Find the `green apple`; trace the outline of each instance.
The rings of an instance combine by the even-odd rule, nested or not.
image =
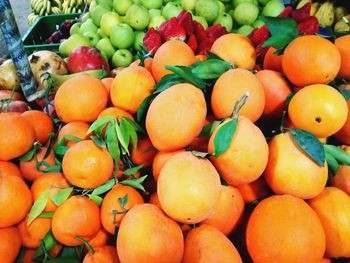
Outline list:
[[[205,18],[207,22],[212,22],[216,19],[219,14],[219,5],[217,1],[218,0],[199,0],[196,2],[195,9],[196,15]]]
[[[225,14],[225,7],[224,3],[218,0],[217,1],[217,2],[219,6],[219,15],[223,14],[224,12]]]
[[[284,4],[281,1],[277,0],[270,0],[265,6],[262,11],[262,15],[264,16],[277,17],[285,8]]]
[[[135,39],[134,33],[132,29],[129,25],[124,23],[121,23],[113,27],[112,32],[110,38],[112,44],[115,48],[120,49],[128,48],[132,46],[134,42],[134,37]]]
[[[259,14],[259,9],[255,4],[247,2],[239,4],[236,8],[235,8],[233,13],[233,17],[238,24],[243,25],[252,25],[257,18]]]
[[[161,8],[163,4],[163,0],[140,0],[141,5],[148,9],[157,9]]]
[[[259,4],[264,6],[271,0],[259,0]]]
[[[126,67],[130,65],[132,63],[133,59],[132,53],[127,49],[118,49],[114,54],[112,58],[112,63],[114,67]]]
[[[162,16],[166,18],[168,20],[173,17],[177,17],[181,12],[183,10],[180,4],[179,3],[169,2],[163,7],[162,12]]]
[[[149,26],[148,24],[148,29],[152,28],[152,27],[157,30],[158,30],[161,24],[167,20],[162,16],[160,14],[159,16],[153,17],[150,21]]]
[[[121,23],[121,21],[120,17],[117,13],[113,12],[108,12],[103,15],[101,19],[100,26],[101,29],[104,34],[109,37],[111,33],[112,29],[112,27],[120,23]]]
[[[141,31],[136,31],[135,34],[134,46],[135,50],[140,51],[142,50],[144,36],[145,34],[145,32]]]
[[[226,13],[221,14],[223,15],[219,15],[217,19],[215,20],[213,24],[220,24],[224,27],[225,27],[228,32],[230,32],[232,29],[233,25],[233,21],[232,17],[228,14]]]
[[[102,38],[97,42],[96,47],[100,52],[104,52],[108,58],[109,59],[111,59],[116,50],[113,46],[109,38]]]
[[[88,20],[81,24],[80,29],[80,33],[83,34],[86,32],[97,32],[98,28],[93,22],[91,18],[88,19]]]
[[[113,0],[96,0],[96,2],[100,5],[105,7],[109,9],[112,9],[113,7]]]
[[[82,23],[78,22],[74,24],[73,24],[70,29],[70,35],[76,34],[80,34],[80,27]]]
[[[104,14],[110,11],[111,10],[105,7],[100,5],[95,7],[91,14],[91,17],[95,25],[99,27],[100,25],[101,19]]]
[[[62,42],[59,47],[59,51],[62,56],[67,57],[72,51],[78,47],[83,46],[91,46],[90,41],[85,37],[79,34],[74,34]]]
[[[161,15],[161,10],[159,9],[150,9],[148,10],[150,19],[154,18],[153,17]]]
[[[105,51],[99,51],[99,52],[103,58],[107,61],[109,60],[108,55]]]
[[[195,9],[195,5],[197,0],[181,0],[181,4],[184,10],[189,11],[187,12],[192,11]]]
[[[265,23],[260,19],[258,19],[254,22],[253,26],[254,28],[258,28],[262,27]]]
[[[239,4],[244,3],[252,3],[256,5],[257,7],[258,5],[258,0],[233,0],[233,6],[234,8],[238,6]]]
[[[133,3],[139,5],[141,3],[140,0],[133,0]]]
[[[113,7],[116,12],[120,15],[122,15],[124,16],[129,8],[133,3],[132,0],[113,0]]]
[[[88,12],[84,14],[81,19],[81,22],[85,22],[89,17],[90,19],[90,15]]]
[[[192,17],[194,21],[196,21],[201,24],[204,28],[204,29],[208,28],[208,23],[205,18],[204,18],[200,16],[194,16]]]
[[[97,31],[97,33],[100,37],[101,38],[106,38],[107,37],[102,31],[100,27]]]
[[[97,43],[100,39],[100,36],[96,33],[98,32],[87,31],[89,32],[86,32],[82,35],[85,37],[90,41],[91,46],[95,47]]]
[[[148,25],[150,21],[150,19],[149,14],[147,9],[140,5],[133,4],[128,10],[125,18],[127,23],[136,30],[141,30],[145,29]]]
[[[237,31],[237,33],[245,36],[251,35],[250,34],[253,30],[254,28],[252,26],[248,25],[244,25],[240,27]]]

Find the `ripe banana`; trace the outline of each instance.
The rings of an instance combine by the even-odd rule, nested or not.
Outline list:
[[[320,6],[315,15],[318,20],[321,27],[325,27],[332,26],[335,17],[334,12],[334,4],[328,1],[327,1]]]
[[[32,26],[39,17],[39,16],[33,13],[30,13],[28,16],[27,21],[29,26]]]
[[[319,8],[320,4],[319,2],[314,2],[313,4],[312,2],[310,13],[311,16],[314,16]]]

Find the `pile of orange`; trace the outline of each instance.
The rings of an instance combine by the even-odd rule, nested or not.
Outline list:
[[[334,43],[319,36],[300,36],[290,43],[281,56],[276,56],[272,47],[266,54],[262,70],[253,71],[256,61],[255,50],[248,38],[234,34],[228,34],[218,39],[210,51],[235,66],[218,77],[206,93],[191,83],[174,84],[154,97],[145,115],[144,133],[140,133],[137,145],[123,139],[121,133],[126,131],[119,127],[116,131],[119,146],[126,143],[130,151],[119,150],[124,157],[119,163],[115,163],[115,152],[96,141],[96,134],[90,133],[89,128],[94,121],[110,117],[109,121],[119,122],[127,118],[135,123],[139,118],[137,113],[144,100],[154,92],[155,86],[165,75],[171,73],[165,66],[190,66],[198,60],[189,46],[179,40],[171,40],[163,44],[152,59],[148,59],[145,67],[134,64],[120,71],[114,79],[99,80],[88,76],[75,77],[64,82],[56,93],[54,102],[57,116],[62,123],[58,131],[46,113],[34,110],[23,113],[0,113],[0,257],[0,262],[14,262],[23,247],[24,262],[33,262],[45,236],[49,235],[57,242],[46,251],[48,257],[60,257],[67,247],[85,246],[80,259],[86,262],[156,263],[243,262],[268,263],[318,263],[340,258],[350,258],[350,166],[341,165],[336,175],[330,179],[327,161],[322,165],[315,162],[298,144],[287,128],[279,132],[273,124],[280,123],[285,111],[285,126],[305,130],[321,140],[335,142],[349,152],[350,138],[350,101],[331,85],[337,76],[350,84],[350,35],[338,38]],[[246,93],[249,97],[237,116],[231,114],[237,101]],[[222,130],[232,124],[233,120],[237,123],[232,139],[223,136]],[[143,167],[135,176],[123,172],[126,164]],[[208,136],[201,134],[204,126],[215,121],[221,121]],[[51,147],[63,143],[66,150],[64,156],[58,156]],[[226,142],[227,146],[221,155],[216,155],[218,138]],[[147,174],[144,191],[134,185],[137,179]],[[48,172],[48,167],[62,166],[61,172]],[[108,140],[107,129],[102,129],[100,140]],[[68,194],[61,200],[57,200],[57,196],[63,189]],[[34,144],[37,152],[33,155],[28,155]],[[39,205],[42,209],[38,215],[32,215]],[[286,99],[295,93],[287,106]]]

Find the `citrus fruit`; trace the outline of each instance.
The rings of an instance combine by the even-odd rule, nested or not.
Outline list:
[[[145,136],[147,137],[142,137],[138,139],[136,150],[133,146],[131,153],[131,161],[136,165],[143,165],[144,168],[152,166],[153,160],[157,152],[157,150],[153,147],[152,143],[149,138],[149,137]]]
[[[345,123],[341,129],[334,135],[337,139],[343,143],[350,145],[350,100],[347,100],[348,110],[348,114],[347,119]],[[343,88],[350,90],[350,86],[349,84],[347,85],[343,85]]]
[[[256,180],[248,184],[245,184],[237,186],[237,188],[241,194],[243,199],[244,199],[245,203],[250,203],[268,197],[272,193],[265,180],[263,176],[261,176]]]
[[[349,35],[345,35],[340,37],[335,40],[335,44],[338,49],[340,53],[341,59],[341,63],[340,70],[338,75],[348,80],[350,80],[350,37]]]
[[[88,253],[87,253],[82,262],[85,263],[97,263],[101,262],[106,263],[118,263],[120,262],[118,258],[117,252],[115,247],[111,246],[101,246],[103,247],[98,247],[94,249],[94,254]]]
[[[51,132],[53,132],[54,127],[53,126],[53,122],[51,118],[46,114],[42,111],[36,110],[32,110],[22,113],[22,116],[26,119],[29,124],[31,124],[34,129],[37,141],[38,141],[42,144],[44,144],[49,140],[49,136]]]
[[[98,118],[109,116],[110,117],[114,117],[119,120],[123,119],[122,118],[122,117],[126,117],[132,120],[134,120],[134,117],[128,112],[121,109],[117,107],[109,107],[105,109],[99,114]]]
[[[10,263],[15,262],[16,258],[20,251],[22,243],[21,238],[21,237],[17,228],[15,227],[8,227],[6,228],[0,228],[0,261],[3,263]]]
[[[180,150],[176,151],[168,151],[170,152],[165,151],[161,151],[157,152],[153,160],[152,168],[152,172],[154,180],[155,180],[157,183],[160,172],[164,165],[171,157],[180,152],[182,152],[185,150]]]
[[[94,248],[106,246],[113,243],[112,242],[113,236],[109,233],[103,228],[101,228],[98,232],[89,242],[90,245]]]
[[[340,165],[336,175],[335,176],[330,178],[330,182],[332,186],[336,187],[341,190],[345,192],[350,195],[350,166],[344,165]]]
[[[274,54],[277,50],[276,48],[270,47],[266,53],[264,58],[263,65],[263,69],[267,69],[276,71],[281,73],[283,72],[282,65],[282,61],[283,55],[278,55]]]
[[[27,248],[33,248],[31,249],[37,248],[40,246],[40,242],[51,228],[51,218],[39,218],[41,217],[34,219],[28,226],[28,217],[27,217],[19,223],[17,227],[20,233],[22,241],[23,246]]]
[[[23,178],[22,174],[21,174],[20,170],[14,163],[6,161],[0,161],[0,176],[9,175],[17,176],[18,177]]]
[[[82,140],[88,139],[89,135],[87,132],[89,128],[89,126],[87,123],[79,121],[74,121],[66,124],[60,129],[58,134],[57,141],[58,142],[62,141],[61,140],[65,135],[69,135],[74,136]],[[76,142],[65,138],[65,140],[67,147],[71,147],[72,145],[76,144]]]

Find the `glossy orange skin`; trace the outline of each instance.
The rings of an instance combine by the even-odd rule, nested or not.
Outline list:
[[[153,162],[153,160],[157,152],[149,138],[150,137],[141,137],[137,139],[139,140],[138,141],[136,149],[135,150],[132,146],[131,157],[132,162],[136,165],[143,165],[143,169],[151,166]]]
[[[257,179],[257,180],[250,183],[237,186],[237,188],[241,194],[245,202],[246,203],[250,203],[255,201],[261,199],[265,198],[272,194],[272,193],[265,180],[263,176],[262,176]]]
[[[151,194],[149,201],[149,203],[155,205],[161,210],[162,210],[161,205],[159,201],[158,195],[157,192],[155,192]]]
[[[44,238],[44,237],[50,229],[51,227],[51,218],[43,218],[37,217],[39,218],[34,219],[30,225],[28,225],[28,217],[25,218],[25,219],[20,222],[17,226],[18,229],[20,233],[22,241],[24,247],[32,249],[38,248],[40,245],[40,240]]]
[[[54,129],[53,122],[51,118],[46,114],[42,111],[34,110],[30,110],[32,111],[27,111],[23,113],[22,114],[23,117],[31,124],[34,129],[37,141],[44,145],[49,139],[49,135]]]
[[[83,263],[117,263],[121,262],[119,261],[116,249],[114,246],[102,246],[104,247],[99,247],[94,249],[94,254],[89,253],[88,252],[84,258]]]
[[[350,79],[350,37],[349,35],[345,35],[340,37],[335,40],[335,44],[339,51],[341,56],[341,63],[340,70],[338,76],[342,77],[348,80]]]
[[[22,244],[21,237],[17,228],[15,227],[8,227],[6,228],[0,228],[0,261],[3,263],[10,263],[14,262],[16,258],[20,251],[21,246]]]
[[[58,134],[57,141],[58,142],[66,135],[70,135],[74,136],[83,140],[87,139],[91,136],[87,132],[89,128],[89,126],[87,123],[79,121],[74,121],[66,124],[61,128]],[[77,143],[73,141],[65,139],[66,145],[67,147],[71,147],[73,145]]]
[[[94,249],[98,247],[103,247],[112,244],[112,238],[114,237],[103,228],[101,228],[97,234],[89,241],[89,243]]]
[[[6,161],[0,161],[0,175],[13,175],[19,177],[23,179],[23,177],[20,171],[20,170],[14,163]]]
[[[336,187],[341,190],[345,192],[350,195],[350,166],[342,165],[340,165],[337,174],[333,177],[330,178],[330,182],[332,186]]]
[[[152,172],[154,180],[157,182],[161,170],[166,162],[173,156],[177,153],[185,151],[183,150],[179,150],[177,151],[158,151],[155,156],[153,160],[152,168]]]
[[[270,47],[265,55],[263,63],[263,67],[264,69],[273,70],[282,73],[283,71],[282,66],[282,62],[283,54],[278,56],[278,55],[273,54],[278,50],[276,48]]]
[[[110,77],[106,77],[108,78],[101,79],[101,81],[104,85],[105,86],[108,93],[109,94],[111,89],[112,83],[114,79],[115,78]]]
[[[334,135],[338,140],[345,144],[346,144],[350,145],[350,100],[347,101],[348,110],[348,114],[347,119],[345,123],[341,129]],[[346,89],[350,90],[350,84],[346,85],[341,86]]]
[[[117,107],[110,107],[105,109],[99,114],[98,118],[109,116],[111,117],[115,117],[117,119],[121,119],[121,117],[126,117],[132,120],[134,120],[134,117],[129,113]]]

